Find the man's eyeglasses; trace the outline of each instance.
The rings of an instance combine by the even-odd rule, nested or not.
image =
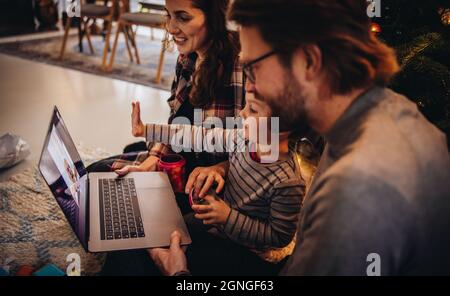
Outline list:
[[[272,50],[272,51],[269,52],[247,63],[243,64],[243,71],[244,73],[251,83],[255,83],[255,77],[254,70],[253,66],[257,63],[275,54],[276,52]]]

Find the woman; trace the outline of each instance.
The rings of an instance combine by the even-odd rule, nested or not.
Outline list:
[[[238,55],[240,50],[237,34],[229,31],[226,26],[226,11],[230,0],[190,0],[166,0],[167,21],[166,28],[170,34],[180,53],[176,67],[176,75],[172,85],[171,96],[168,100],[171,112],[168,121],[169,125],[176,117],[186,117],[194,124],[194,108],[202,111],[201,119],[204,123],[208,123],[208,118],[213,117],[220,118],[224,127],[226,117],[237,117],[244,104],[243,75]],[[161,156],[171,152],[170,147],[159,143],[148,143],[148,151],[137,153],[128,153],[97,162],[88,168],[89,171],[105,171],[118,170],[119,175],[134,171],[154,171]],[[209,166],[226,160],[225,154],[194,153],[181,153],[187,160],[186,171],[188,175],[192,169],[199,166]]]

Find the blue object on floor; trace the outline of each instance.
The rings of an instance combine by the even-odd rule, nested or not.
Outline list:
[[[48,264],[46,265],[35,272],[34,271],[33,276],[65,276],[65,273],[59,269],[59,268],[52,264]]]
[[[0,268],[0,276],[9,276],[9,272],[8,272],[4,269],[1,267]]]

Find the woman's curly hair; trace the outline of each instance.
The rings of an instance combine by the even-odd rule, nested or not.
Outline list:
[[[193,84],[190,96],[190,101],[193,106],[198,107],[203,107],[207,106],[220,90],[224,86],[229,83],[234,66],[237,60],[240,49],[238,34],[227,29],[227,23],[226,14],[230,0],[191,0],[194,7],[200,9],[205,15],[207,30],[207,38],[209,45],[205,57],[193,75]]]

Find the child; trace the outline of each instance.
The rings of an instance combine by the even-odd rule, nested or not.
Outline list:
[[[216,226],[220,233],[239,244],[255,250],[265,250],[285,247],[293,240],[297,225],[299,213],[304,192],[304,184],[296,173],[296,166],[291,153],[288,148],[289,132],[279,133],[279,147],[271,147],[271,154],[278,154],[277,160],[270,163],[264,163],[260,160],[267,156],[261,152],[263,147],[260,142],[254,143],[248,142],[249,126],[245,123],[252,119],[256,119],[256,125],[257,129],[264,128],[259,125],[259,118],[270,118],[271,111],[267,104],[249,96],[246,106],[241,112],[241,116],[244,120],[245,129],[223,129],[219,128],[207,129],[201,127],[188,125],[177,125],[143,124],[140,118],[140,107],[138,102],[133,103],[133,135],[138,136],[144,136],[148,142],[156,141],[171,145],[174,151],[177,146],[177,139],[181,143],[189,142],[195,147],[201,147],[204,138],[211,140],[215,138],[215,145],[221,144],[223,149],[229,149],[233,147],[233,151],[225,150],[229,155],[229,161],[217,165],[209,168],[198,168],[191,173],[186,188],[187,193],[194,186],[202,189],[199,195],[205,199],[209,204],[192,206],[196,218],[203,220],[203,224]],[[224,186],[223,199],[207,193],[214,180],[218,185],[216,193],[220,192]],[[249,149],[241,150],[243,144],[248,148],[254,145],[256,152],[252,154]],[[273,137],[269,129],[267,137]],[[245,141],[240,141],[244,137]]]

